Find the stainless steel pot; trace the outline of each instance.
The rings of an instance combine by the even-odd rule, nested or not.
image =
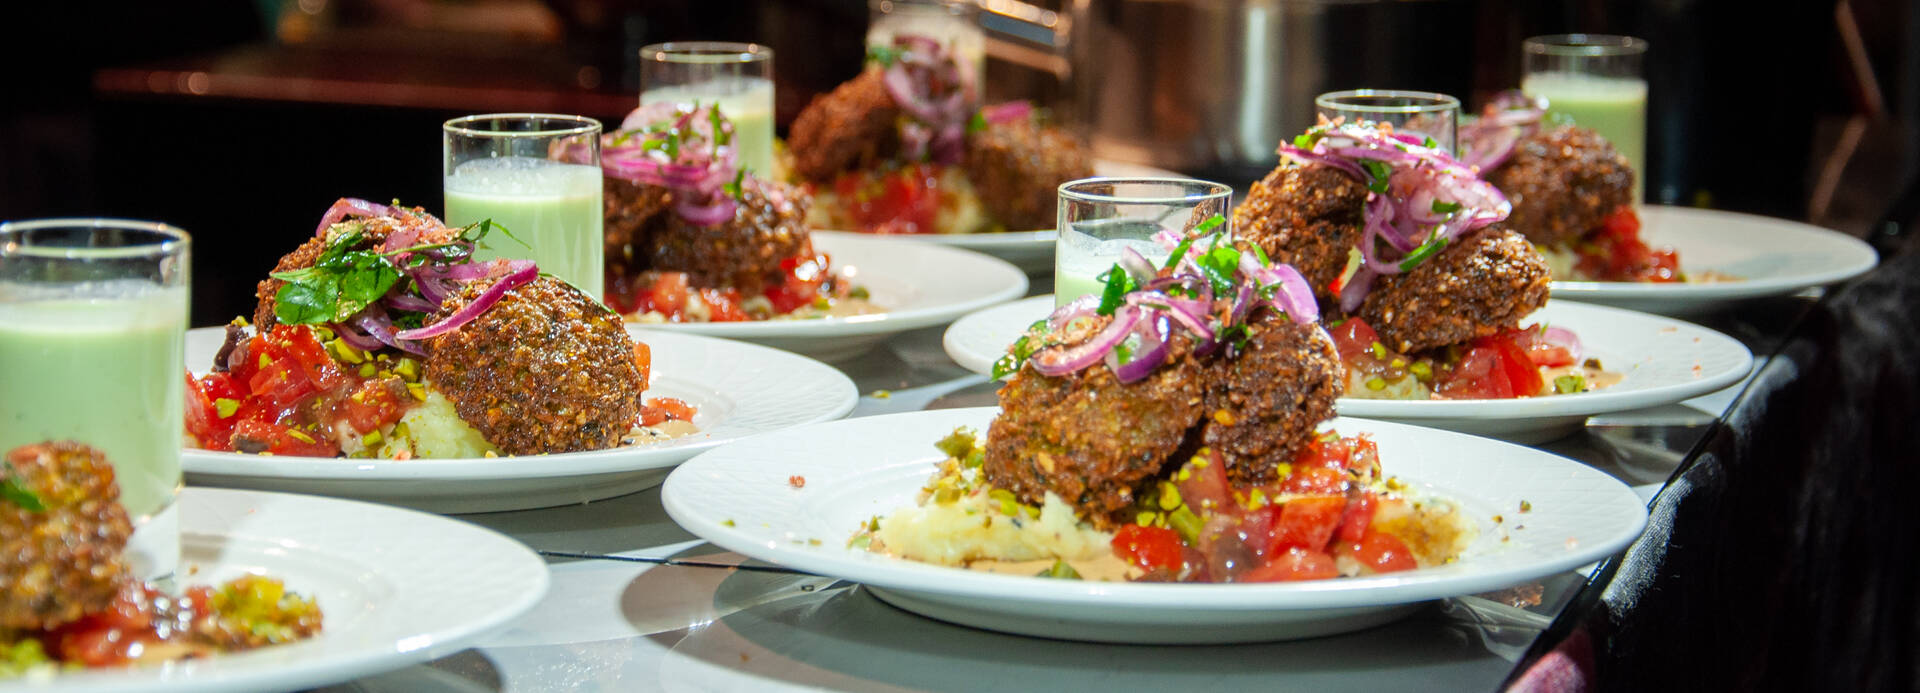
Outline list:
[[[1313,124],[1315,95],[1327,91],[1365,87],[1415,89],[1452,93],[1465,99],[1472,80],[1473,6],[1463,0],[1416,0],[1341,2],[1298,0],[1072,0],[1072,35],[1069,42],[1075,108],[1097,156],[1176,169],[1240,185],[1263,174],[1276,163],[1275,144]]]

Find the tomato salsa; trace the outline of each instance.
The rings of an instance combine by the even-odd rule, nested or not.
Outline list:
[[[1599,227],[1574,245],[1576,259],[1574,270],[1583,277],[1603,281],[1670,283],[1686,281],[1680,270],[1677,252],[1670,247],[1653,248],[1640,237],[1641,223],[1633,209],[1629,206],[1621,208],[1605,218]]]
[[[1348,371],[1346,395],[1368,398],[1415,399],[1504,399],[1581,392],[1609,385],[1618,375],[1603,371],[1597,359],[1581,359],[1579,341],[1564,329],[1533,326],[1505,329],[1497,333],[1422,354],[1408,355],[1387,348],[1367,322],[1352,316],[1327,328]]]

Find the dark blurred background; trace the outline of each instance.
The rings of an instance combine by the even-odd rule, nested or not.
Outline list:
[[[173,2],[12,3],[0,55],[6,87],[0,106],[0,220],[79,214],[158,219],[189,229],[196,237],[195,324],[214,324],[250,310],[252,285],[342,195],[440,207],[440,124],[448,118],[480,112],[563,112],[616,121],[637,102],[639,46],[666,40],[750,40],[774,47],[780,128],[812,98],[858,72],[871,9],[866,0],[180,0]],[[1865,236],[1881,227],[1895,201],[1912,198],[1920,92],[1920,10],[1901,0],[1781,3],[1763,8],[1724,0],[1299,2],[1239,0],[980,0],[976,16],[987,38],[986,99],[1032,98],[1078,128],[1102,157],[1174,169],[1243,186],[1272,166],[1274,141],[1309,124],[1314,93],[1360,87],[1424,89],[1459,94],[1471,109],[1519,80],[1519,41],[1529,35],[1577,31],[1634,34],[1650,41],[1648,201],[1714,207],[1800,219]]]

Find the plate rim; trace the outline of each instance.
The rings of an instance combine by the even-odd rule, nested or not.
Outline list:
[[[182,472],[204,478],[237,478],[294,481],[350,481],[354,482],[411,481],[477,482],[531,479],[561,479],[619,473],[632,473],[671,468],[702,452],[738,439],[781,429],[740,431],[719,438],[703,430],[692,435],[705,437],[654,451],[645,446],[534,456],[549,464],[529,465],[523,455],[492,458],[419,458],[402,462],[387,460],[275,456],[268,458],[240,453],[182,448]],[[810,425],[843,418],[859,403],[859,388],[844,372],[814,358],[752,343],[691,334],[648,331],[629,324],[628,334],[636,339],[686,341],[692,349],[737,349],[756,357],[788,362],[788,367],[818,369],[818,375],[836,379],[833,406],[788,427]],[[202,327],[189,332],[212,332],[223,327]],[[560,460],[565,471],[556,472],[552,460]],[[751,399],[739,402],[739,406],[757,406]]]
[[[1392,605],[1470,594],[1576,568],[1610,556],[1638,539],[1646,529],[1646,507],[1624,483],[1579,462],[1526,446],[1439,429],[1352,417],[1339,417],[1331,425],[1363,431],[1395,430],[1407,434],[1510,448],[1530,457],[1564,466],[1569,475],[1590,476],[1597,486],[1607,488],[1624,513],[1629,506],[1637,512],[1629,532],[1533,562],[1504,574],[1435,575],[1431,572],[1411,576],[1393,575],[1289,583],[1237,584],[1177,584],[1062,581],[1014,575],[988,574],[897,559],[882,562],[850,561],[806,549],[794,549],[756,536],[748,529],[707,522],[679,489],[684,482],[725,449],[702,454],[673,472],[661,488],[662,506],[677,524],[706,541],[749,557],[799,570],[892,589],[954,597],[989,597],[993,602],[1077,607],[1096,606],[1134,611],[1174,608],[1192,611],[1291,611]],[[880,426],[907,417],[929,417],[983,427],[997,407],[918,411],[816,424],[806,429],[866,425]],[[1152,601],[1178,594],[1180,602],[1172,607]],[[1014,585],[1029,588],[1017,594],[1005,590]],[[761,437],[760,442],[779,439],[778,434]],[[907,581],[913,577],[930,578],[919,582]]]
[[[1728,210],[1705,209],[1670,205],[1641,205],[1636,210],[1642,214],[1671,215],[1678,218],[1715,219],[1770,227],[1769,232],[1793,235],[1830,247],[1851,257],[1852,263],[1819,272],[1738,281],[1696,284],[1670,284],[1635,282],[1553,281],[1550,287],[1551,296],[1576,300],[1666,300],[1688,303],[1762,297],[1789,293],[1803,289],[1846,281],[1869,271],[1879,263],[1877,251],[1864,241],[1849,234],[1796,220]]]

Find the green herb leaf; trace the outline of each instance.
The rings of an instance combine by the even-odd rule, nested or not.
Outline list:
[[[730,197],[740,202],[744,202],[743,193],[743,185],[745,170],[743,169],[736,173],[736,176],[732,182],[723,185],[723,191]]]
[[[1213,286],[1217,295],[1225,295],[1234,289],[1234,277],[1239,264],[1240,252],[1229,245],[1218,244],[1206,253],[1197,257],[1196,262],[1203,274]]]
[[[1447,244],[1447,240],[1436,233],[1430,237],[1427,241],[1406,256],[1399,264],[1400,269],[1404,272],[1412,269],[1441,251]]]
[[[717,100],[709,110],[709,119],[712,131],[712,137],[716,148],[730,144],[732,133],[730,128],[726,127],[729,123],[720,112],[719,104]]]
[[[1190,250],[1195,238],[1190,236],[1178,243],[1171,253],[1164,267],[1168,269],[1176,267]]]
[[[0,476],[0,498],[29,512],[42,512],[46,510],[45,503],[37,494],[20,482],[16,476],[11,464],[4,464],[4,474]]]
[[[1439,143],[1431,137],[1425,137],[1423,141],[1423,146],[1430,149],[1437,148]]]
[[[1083,578],[1072,566],[1062,559],[1056,558],[1055,562],[1048,568],[1035,575],[1042,578],[1078,580]]]
[[[867,47],[866,61],[876,63],[883,67],[891,66],[899,57],[901,50],[893,47],[881,44],[874,44]]]
[[[978,133],[983,131],[987,128],[988,124],[982,111],[976,111],[970,119],[965,132],[970,135]]]
[[[1134,289],[1132,278],[1117,262],[1107,271],[1097,277],[1106,284],[1097,312],[1100,315],[1111,315],[1124,301],[1125,295]]]
[[[1293,140],[1294,146],[1301,149],[1309,149],[1313,146],[1314,140],[1313,136],[1307,132],[1296,136]]]
[[[1456,202],[1446,202],[1436,199],[1432,201],[1431,208],[1432,212],[1440,214],[1450,214],[1459,211],[1464,206],[1460,203]]]
[[[1393,168],[1387,163],[1372,159],[1360,159],[1359,163],[1369,173],[1370,179],[1368,183],[1369,190],[1379,194],[1386,194],[1388,191],[1387,184]]]
[[[291,282],[284,285],[276,292],[274,313],[279,322],[290,324],[321,324],[332,320],[338,300],[338,279],[330,274],[309,281]]]
[[[1269,267],[1273,264],[1263,247],[1257,243],[1249,243],[1251,249],[1255,255],[1256,259],[1260,262],[1263,267]]]

